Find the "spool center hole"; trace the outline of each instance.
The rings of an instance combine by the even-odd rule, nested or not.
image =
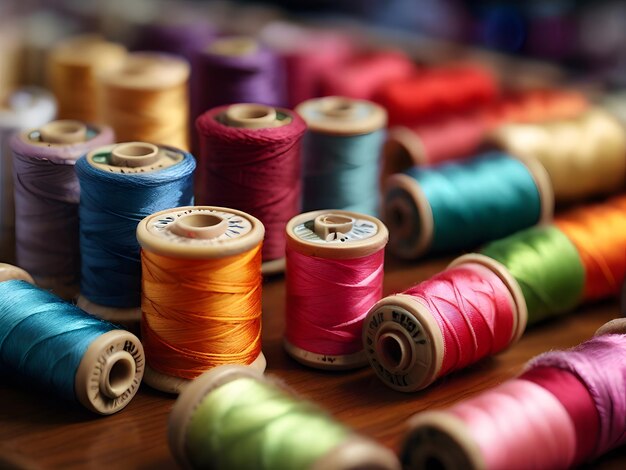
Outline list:
[[[185,217],[183,221],[185,225],[196,228],[204,228],[213,227],[221,223],[223,219],[217,216],[210,214],[194,214]]]
[[[447,467],[441,459],[437,456],[433,455],[430,455],[426,457],[424,464],[425,464],[424,468],[426,468],[430,470],[446,470]]]
[[[126,358],[120,358],[112,365],[109,373],[108,380],[109,388],[119,396],[120,395],[129,388],[132,383],[134,372],[134,367],[130,360]]]
[[[397,338],[393,336],[386,336],[383,338],[381,338],[381,349],[383,356],[383,358],[387,366],[394,369],[398,368],[402,362],[403,358],[403,350],[402,346]]]

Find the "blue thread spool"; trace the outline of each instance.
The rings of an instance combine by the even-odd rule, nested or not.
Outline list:
[[[379,212],[379,197],[380,161],[385,137],[386,111],[381,107],[369,101],[338,97],[327,97],[305,101],[295,109],[307,123],[308,131],[303,138],[303,212],[333,208],[377,216]]]
[[[5,368],[16,372],[46,391],[50,391],[67,400],[77,402],[93,412],[105,415],[114,413],[125,407],[136,394],[143,376],[145,362],[142,345],[136,336],[109,323],[91,316],[47,291],[35,287],[27,272],[9,265],[0,265],[0,313],[0,368]]]
[[[553,211],[553,193],[546,170],[534,160],[519,160],[502,153],[491,152],[460,163],[450,163],[430,168],[414,167],[401,174],[392,175],[387,179],[384,194],[384,218],[390,232],[389,248],[396,256],[407,259],[414,259],[427,253],[441,254],[472,248],[482,243],[501,238],[522,229],[551,219]]]
[[[140,248],[136,238],[137,225],[145,217],[155,212],[173,207],[193,205],[193,172],[196,160],[190,154],[178,149],[141,142],[132,142],[102,147],[94,150],[77,162],[76,168],[81,187],[80,214],[81,282],[81,294],[78,300],[78,306],[95,315],[117,323],[138,322],[140,318],[141,290],[141,273]]]

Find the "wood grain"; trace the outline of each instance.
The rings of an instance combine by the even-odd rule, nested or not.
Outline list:
[[[491,387],[519,373],[527,360],[546,350],[573,346],[591,337],[597,328],[607,321],[620,315],[616,301],[590,305],[560,319],[529,330],[517,345],[505,352],[437,382],[426,391],[410,394],[395,392],[383,385],[369,368],[347,373],[315,371],[300,365],[286,355],[281,345],[284,322],[284,282],[282,278],[267,280],[264,286],[264,324],[263,349],[268,361],[268,373],[282,380],[301,396],[316,402],[346,424],[394,449],[399,448],[408,416],[423,410],[446,406]],[[124,411],[110,417],[97,417],[81,409],[4,376],[0,385],[0,468],[64,468],[166,469],[175,466],[166,443],[167,418],[175,398],[143,386],[136,397]],[[415,264],[401,264],[388,260],[385,281],[385,293],[399,292],[442,269],[449,260],[438,260]],[[617,450],[594,464],[594,468],[624,468],[626,464],[626,450]]]

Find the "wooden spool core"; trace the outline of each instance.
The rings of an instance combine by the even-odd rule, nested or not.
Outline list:
[[[42,140],[44,143],[58,144],[70,144],[84,142],[87,140],[87,126],[82,122],[74,120],[59,120],[48,123],[38,129]]]

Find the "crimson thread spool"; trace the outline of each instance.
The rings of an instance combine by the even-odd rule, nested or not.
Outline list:
[[[78,294],[80,273],[79,225],[78,207],[80,198],[79,182],[74,169],[75,161],[93,149],[111,143],[115,140],[110,127],[93,125],[71,120],[52,121],[37,129],[33,129],[14,135],[11,144],[13,155],[16,221],[16,263],[31,273],[40,287],[52,291],[64,299],[74,299]]]
[[[292,357],[308,366],[326,369],[348,369],[364,366],[367,362],[360,339],[361,325],[369,307],[382,297],[384,247],[389,236],[385,225],[374,217],[347,211],[333,210],[310,212],[296,216],[287,224],[286,321],[285,348]]]
[[[382,143],[385,135],[386,113],[382,107],[365,100],[358,100],[342,97],[326,97],[305,101],[294,110],[307,122],[308,130],[303,139],[303,211],[310,211],[331,207],[374,215],[379,215],[379,174]]]
[[[190,381],[209,369],[225,364],[246,364],[262,372],[267,364],[261,349],[261,298],[262,284],[260,251],[265,229],[259,220],[243,212],[227,208],[208,206],[191,206],[165,210],[152,214],[141,221],[137,228],[137,238],[142,248],[142,335],[147,361],[145,380],[151,387],[170,393],[179,393]]]
[[[213,109],[197,118],[196,125],[200,139],[200,153],[197,177],[199,181],[198,201],[202,203],[239,209],[259,219],[265,227],[266,233],[263,248],[263,273],[270,274],[280,272],[284,269],[285,239],[285,227],[288,220],[299,212],[301,188],[300,178],[301,164],[301,140],[306,128],[304,121],[295,113],[285,109],[253,104],[237,104]]]
[[[401,392],[411,392],[425,388],[441,377],[503,350],[517,341],[525,330],[527,315],[525,300],[519,286],[513,277],[497,263],[482,255],[467,255],[454,261],[446,270],[427,281],[421,283],[400,294],[391,295],[380,300],[369,311],[363,323],[362,340],[369,362],[377,375],[388,386]]]

